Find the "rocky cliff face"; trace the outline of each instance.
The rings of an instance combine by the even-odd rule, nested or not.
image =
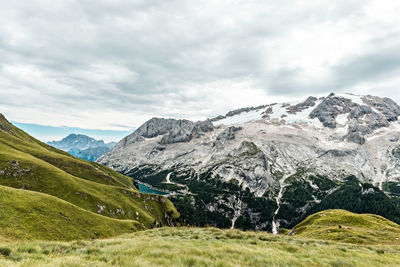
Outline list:
[[[199,137],[203,133],[213,130],[213,125],[211,121],[200,121],[195,123],[191,121],[185,120],[181,120],[158,118],[152,118],[141,126],[134,132],[130,135],[124,138],[116,145],[115,150],[123,149],[135,143],[141,142],[151,138],[162,136],[161,140],[159,142],[160,145],[166,145],[176,143],[187,142],[191,141],[193,137]]]
[[[373,192],[386,191],[389,201],[399,202],[397,197],[400,190],[400,126],[398,120],[400,108],[392,99],[371,96],[339,95],[332,94],[322,98],[309,97],[304,101],[293,103],[273,104],[236,110],[210,120],[199,122],[181,120],[152,118],[136,131],[122,140],[109,152],[100,158],[100,162],[136,179],[171,192],[171,198],[188,220],[197,225],[211,224],[221,227],[233,227],[275,230],[280,226],[289,226],[298,221],[321,203],[334,192],[350,188],[351,194],[359,195],[358,201],[367,197],[369,202],[376,198]],[[349,177],[356,177],[359,183],[350,182]]]
[[[0,129],[8,133],[12,133],[11,132],[9,128],[9,123],[7,119],[0,113]]]

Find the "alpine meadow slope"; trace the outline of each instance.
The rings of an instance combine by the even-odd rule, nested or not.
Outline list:
[[[325,210],[311,215],[294,227],[289,233],[289,235],[294,236],[306,237],[311,239],[328,240],[340,242],[359,244],[371,244],[400,245],[400,226],[393,222],[378,215],[372,214],[358,214],[349,212],[345,210]]]
[[[261,231],[246,231],[211,228],[166,227],[137,232],[133,234],[126,234],[108,239],[63,242],[45,241],[0,242],[0,265],[11,266],[221,266],[227,267],[234,266],[400,266],[400,226],[379,216],[368,214],[356,214],[341,210],[327,210],[311,216],[294,228],[290,235],[283,234],[275,235]],[[342,228],[337,227],[342,224]]]
[[[131,231],[153,227],[155,223],[159,225],[174,225],[179,215],[171,202],[164,197],[139,193],[132,179],[99,164],[77,159],[65,152],[54,148],[37,140],[11,124],[0,114],[0,196],[2,208],[0,222],[2,230],[0,233],[8,233],[4,238],[69,239],[104,237]],[[108,229],[107,225],[111,226],[115,223],[115,229]],[[28,215],[29,221],[20,218]],[[56,225],[63,226],[57,229]]]
[[[400,191],[400,125],[398,120],[400,106],[392,100],[368,95],[332,94],[325,97],[309,97],[303,100],[289,103],[275,103],[254,107],[242,108],[208,120],[195,122],[185,120],[154,118],[146,122],[134,132],[120,141],[112,150],[101,157],[99,162],[135,179],[149,184],[157,188],[170,191],[170,198],[189,223],[197,226],[212,225],[216,227],[265,230],[277,232],[279,227],[291,228],[307,216],[319,210],[330,208],[340,208],[363,213],[376,213],[400,223],[399,195]]]
[[[7,187],[0,185],[0,235],[3,239],[10,240],[64,240],[85,239],[116,236],[125,233],[146,229],[139,221],[133,220],[121,220],[103,216],[90,212],[63,200],[46,194]]]

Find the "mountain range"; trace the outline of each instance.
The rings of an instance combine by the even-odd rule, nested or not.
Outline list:
[[[134,132],[121,140],[107,153],[99,158],[99,162],[137,180],[170,192],[170,198],[181,213],[191,225],[270,230],[277,232],[280,227],[291,227],[309,215],[317,211],[330,208],[343,208],[354,212],[379,214],[400,223],[400,125],[398,121],[400,106],[391,99],[367,95],[333,94],[323,97],[309,97],[301,101],[285,103],[275,103],[235,110],[208,120],[195,122],[187,120],[153,118],[146,122]]]
[[[110,150],[117,142],[112,142],[106,143],[102,140],[97,140],[91,137],[85,135],[79,134],[71,134],[59,141],[51,141],[46,143],[54,147],[65,151],[78,158],[79,158],[91,161],[95,161],[101,156]]]

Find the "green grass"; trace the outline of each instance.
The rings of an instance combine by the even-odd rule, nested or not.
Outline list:
[[[0,235],[11,240],[22,239],[63,240],[84,239],[109,237],[139,230],[145,228],[138,221],[128,220],[120,220],[99,215],[80,208],[70,203],[46,194],[0,186]]]
[[[88,211],[82,215],[100,213],[106,220],[107,217],[122,220],[135,220],[140,225],[147,228],[151,226],[155,220],[165,225],[167,224],[166,213],[171,217],[176,218],[180,215],[169,200],[163,197],[141,193],[135,188],[131,179],[99,164],[77,159],[64,152],[49,146],[35,139],[7,122],[4,117],[0,116],[0,185],[13,188],[43,193],[58,198],[54,200],[69,202],[75,209],[79,208]],[[17,209],[13,203],[18,203],[17,199],[12,198],[10,204],[11,213],[23,217],[25,210]],[[39,237],[42,232],[32,233],[32,237]],[[43,209],[35,210],[33,206],[30,212],[43,212]],[[14,229],[13,224],[4,226],[10,230]],[[110,236],[106,230],[103,236]],[[67,234],[65,239],[70,239]],[[43,237],[50,238],[45,234]],[[122,233],[117,231],[116,235]],[[4,218],[8,215],[4,213]],[[60,234],[57,238],[61,238]],[[48,216],[43,214],[38,215]]]
[[[308,217],[303,221],[293,228],[293,235],[311,238],[325,240],[331,240],[350,243],[367,244],[383,244],[400,245],[400,226],[397,224],[378,215],[370,214],[357,214],[342,210],[325,210],[312,215]],[[340,224],[343,228],[338,228]],[[345,231],[344,227],[349,227]]]
[[[8,256],[0,256],[0,266],[162,266],[400,266],[400,247],[387,245],[360,245],[314,240],[300,237],[276,236],[263,232],[246,232],[235,230],[223,230],[212,228],[160,228],[151,230],[142,231],[132,234],[126,234],[115,238],[89,241],[49,242],[40,241],[11,243],[1,243],[0,247],[6,247],[11,251]]]

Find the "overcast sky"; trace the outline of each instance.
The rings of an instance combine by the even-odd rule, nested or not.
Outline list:
[[[87,129],[119,131],[128,132],[153,116],[183,118],[195,120],[215,116],[236,108],[301,98],[311,95],[326,95],[331,92],[348,92],[388,96],[400,102],[400,19],[400,1],[370,0],[355,0],[253,1],[226,1],[148,0],[138,1],[114,0],[12,1],[0,0],[0,110],[10,121],[50,126],[64,126]]]

